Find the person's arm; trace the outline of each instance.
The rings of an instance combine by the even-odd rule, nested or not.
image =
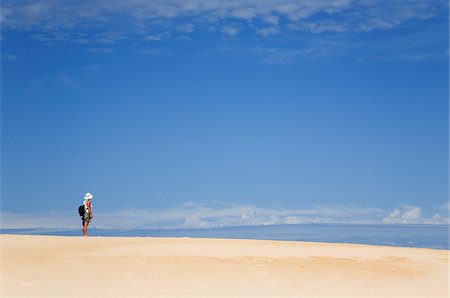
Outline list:
[[[92,211],[92,207],[91,202],[89,202],[88,207],[89,212],[90,216],[90,218],[93,218]]]

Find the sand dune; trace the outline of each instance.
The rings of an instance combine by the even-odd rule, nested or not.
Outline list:
[[[440,297],[448,297],[448,270],[449,250],[441,250],[341,244],[272,241],[211,239],[163,238],[75,237],[1,235],[1,276],[0,293],[2,297],[20,297],[24,296],[45,297],[89,297],[93,296],[140,297]]]

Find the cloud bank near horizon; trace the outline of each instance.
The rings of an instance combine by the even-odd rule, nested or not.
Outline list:
[[[147,229],[214,228],[237,226],[248,226],[294,224],[428,224],[449,224],[448,211],[443,211],[444,215],[436,213],[432,216],[426,216],[420,207],[414,206],[405,206],[392,210],[385,210],[378,208],[358,208],[342,206],[320,206],[302,209],[266,208],[247,205],[227,206],[210,206],[189,202],[180,206],[166,210],[130,209],[106,213],[95,213],[92,227],[103,229]],[[1,229],[26,229],[37,228],[60,229],[76,229],[81,225],[76,213],[60,212],[30,213],[26,214],[1,212]]]

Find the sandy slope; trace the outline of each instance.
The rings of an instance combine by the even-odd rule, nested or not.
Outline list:
[[[172,238],[136,238],[24,236],[0,235],[1,245],[1,275],[0,296],[85,297],[96,296],[139,297],[351,297],[448,297],[448,250],[440,250],[340,244],[270,241]]]

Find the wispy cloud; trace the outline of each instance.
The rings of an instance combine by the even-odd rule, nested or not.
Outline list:
[[[250,0],[232,1],[210,0],[158,0],[154,1],[138,0],[125,1],[117,0],[83,1],[69,1],[42,0],[30,2],[8,2],[3,5],[0,19],[3,27],[7,29],[29,30],[39,28],[47,31],[52,30],[93,27],[97,28],[115,23],[115,16],[127,19],[128,23],[136,28],[142,28],[146,25],[173,25],[172,20],[187,18],[192,19],[191,23],[178,25],[177,28],[191,33],[197,25],[210,24],[232,20],[253,24],[257,21],[274,25],[279,25],[282,18],[286,24],[297,24],[297,29],[312,32],[321,32],[326,30],[337,31],[366,31],[392,28],[412,19],[420,20],[430,18],[446,7],[444,1],[416,1],[412,0],[398,1],[379,0],[363,1],[340,0],[334,1],[300,0]],[[115,41],[117,36],[112,36]]]
[[[52,76],[42,77],[33,81],[32,83],[35,87],[49,84],[54,85],[62,85],[71,89],[78,89],[80,88],[78,80],[73,76],[65,73],[61,73],[63,74],[59,74]]]
[[[44,85],[50,84],[55,85],[61,85],[67,87],[71,89],[78,90],[82,89],[83,82],[91,78],[94,74],[100,67],[97,65],[87,65],[85,66],[81,66],[69,68],[54,75],[50,76],[46,76],[38,78],[32,81],[32,86],[37,87]]]
[[[319,206],[303,209],[267,208],[249,205],[199,204],[192,202],[187,202],[179,206],[165,210],[131,209],[105,213],[99,212],[94,214],[93,226],[97,228],[119,228],[123,229],[144,228],[206,228],[236,226],[246,226],[286,224],[325,223],[403,224],[441,224],[448,223],[448,218],[439,214],[435,214],[431,217],[425,217],[419,207],[409,206],[391,211],[384,210],[379,208],[367,208],[343,206]],[[2,228],[77,228],[80,224],[75,213],[52,212],[28,214],[19,214],[2,212]]]
[[[448,24],[448,16],[442,12],[449,10],[446,1],[418,1],[362,0],[358,1],[346,0],[328,1],[306,0],[252,0],[232,1],[210,0],[158,0],[154,1],[138,0],[123,1],[119,0],[75,1],[40,0],[31,2],[3,2],[0,20],[3,32],[16,31],[29,31],[32,39],[48,44],[70,42],[89,46],[89,52],[105,53],[113,51],[106,49],[127,41],[142,41],[155,43],[167,40],[191,40],[197,31],[202,31],[215,36],[226,36],[228,42],[235,42],[235,39],[252,36],[254,47],[265,48],[262,62],[281,64],[300,60],[305,57],[339,57],[342,53],[351,54],[354,48],[364,44],[360,49],[367,54],[363,57],[354,57],[358,62],[374,56],[386,60],[422,61],[431,59],[447,57],[447,47],[440,43],[442,37],[436,35],[437,29],[425,21],[434,18],[439,26]],[[421,22],[425,25],[418,30],[405,30],[417,34],[403,33],[385,36],[385,41],[376,34],[369,41],[359,37],[372,32],[385,31],[401,27],[406,29],[412,22]],[[321,40],[311,45],[313,39]],[[275,44],[278,49],[271,52]],[[338,40],[339,44],[332,44]]]
[[[63,212],[53,212],[31,213],[23,213],[1,212],[0,215],[0,224],[1,228],[6,229],[38,228],[47,228],[70,229],[77,228],[81,226],[80,222],[77,217],[73,217],[73,213]]]
[[[18,58],[18,56],[13,54],[3,53],[2,55],[2,59],[7,60],[17,60]]]
[[[154,34],[146,34],[144,37],[145,40],[148,41],[159,41],[170,37],[171,35],[171,33],[167,31],[166,32]]]
[[[260,59],[261,62],[268,64],[289,64],[298,61],[306,60],[311,61],[326,58],[333,58],[340,57],[351,52],[363,47],[363,45],[357,42],[350,42],[336,38],[305,38],[300,42],[298,42],[298,46],[289,48],[280,46],[275,47],[271,46],[250,45],[246,46],[242,45],[222,45],[217,47],[218,52],[219,51],[241,55],[248,55]]]
[[[104,54],[111,53],[115,51],[113,48],[89,48],[85,50],[88,52],[95,53],[99,53]]]
[[[170,54],[170,52],[166,50],[162,49],[152,48],[146,48],[142,49],[134,50],[133,53],[138,54],[156,56],[165,56]]]
[[[238,27],[228,26],[224,26],[221,30],[222,32],[231,37],[235,36],[240,30]]]
[[[278,34],[280,31],[281,30],[277,27],[271,26],[273,27],[266,27],[259,29],[257,29],[257,33],[265,37],[272,36],[270,35]]]
[[[187,33],[190,33],[194,31],[195,30],[195,26],[192,24],[184,24],[180,25],[177,25],[175,28],[179,31]]]
[[[110,45],[115,44],[127,39],[129,39],[136,33],[132,31],[134,30],[122,29],[118,29],[120,30],[108,31],[102,32],[98,34],[93,36],[93,40],[97,43],[104,44],[108,44]]]

